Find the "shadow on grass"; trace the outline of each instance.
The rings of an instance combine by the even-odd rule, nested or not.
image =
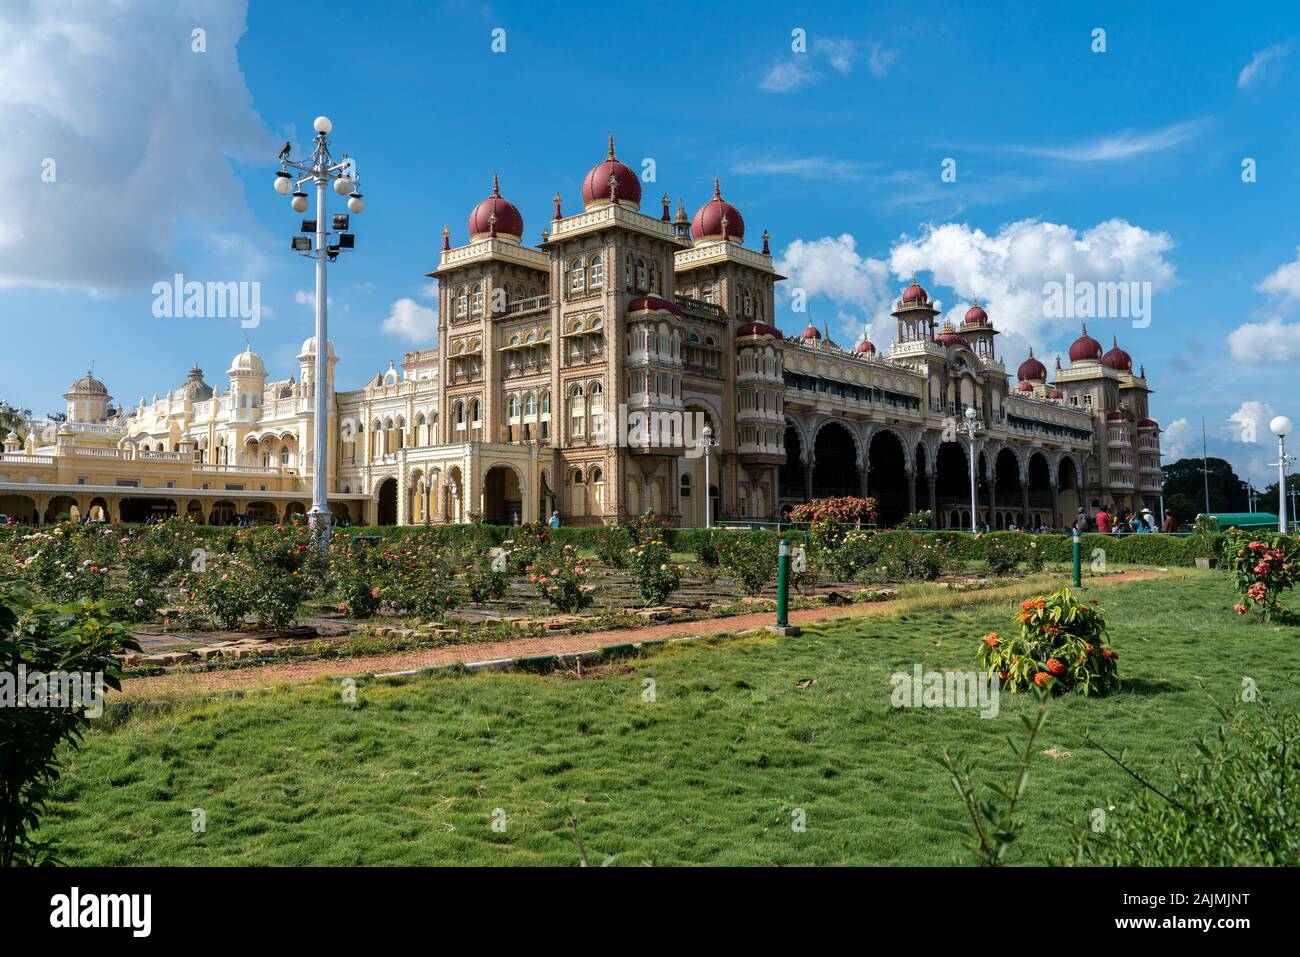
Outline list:
[[[1149,680],[1141,678],[1122,679],[1120,694],[1132,694],[1142,696],[1147,696],[1182,692],[1188,690],[1185,686],[1178,685],[1167,681],[1157,680]]]

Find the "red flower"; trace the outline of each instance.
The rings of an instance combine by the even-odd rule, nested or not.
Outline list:
[[[1050,684],[1054,679],[1048,672],[1038,672],[1035,676],[1034,680],[1036,685],[1040,687],[1044,687]]]
[[[1067,670],[1065,665],[1055,658],[1050,658],[1046,663],[1047,670],[1053,675],[1059,677],[1065,675]]]
[[[1235,612],[1239,615],[1245,614],[1248,610],[1246,605],[1239,603],[1234,606]]]
[[[1103,658],[1108,659],[1118,659],[1118,654],[1108,649],[1103,650]]]

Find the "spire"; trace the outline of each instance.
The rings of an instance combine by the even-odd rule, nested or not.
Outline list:
[[[1059,373],[1062,369],[1060,352],[1058,352],[1055,363],[1055,368]]]
[[[553,218],[556,222],[562,219],[561,206],[561,194],[557,191],[554,196],[553,200],[554,204],[554,213]]]
[[[665,192],[662,197],[662,212],[661,219],[664,223],[670,221],[670,195]]]
[[[675,222],[680,223],[688,223],[688,218],[681,195],[679,194],[678,204],[675,216]]]
[[[715,175],[714,180],[714,190],[712,200],[721,200],[719,178]]]
[[[445,251],[450,250],[449,226],[445,224],[442,231],[443,241],[442,249]]]
[[[1087,336],[1086,320],[1081,320],[1082,334],[1083,336]]]
[[[616,157],[615,152],[614,135],[613,135],[612,130],[609,134],[608,149],[608,159],[613,161]]]
[[[765,229],[762,235],[762,253],[765,255],[770,255],[769,240],[769,235],[767,230]]]
[[[498,173],[494,170],[493,177],[493,184],[492,197],[501,197],[499,187],[499,178]]]

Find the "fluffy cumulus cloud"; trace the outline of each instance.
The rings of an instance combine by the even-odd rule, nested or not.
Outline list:
[[[1274,314],[1255,317],[1232,330],[1227,338],[1230,353],[1237,361],[1249,364],[1283,364],[1300,362],[1300,322],[1287,322],[1282,315]],[[1255,289],[1268,295],[1279,312],[1291,311],[1300,303],[1300,247],[1295,260],[1281,265],[1256,285]]]
[[[209,5],[199,17],[191,4],[161,4],[147,0],[120,0],[111,4],[82,0],[53,4],[16,0],[0,7],[0,111],[0,168],[5,170],[7,192],[0,213],[0,286],[68,287],[103,295],[138,290],[176,270],[173,254],[179,224],[197,233],[241,232],[249,217],[230,160],[267,162],[278,146],[255,112],[236,57],[236,44],[246,28],[246,4],[237,2]],[[204,52],[196,52],[193,30],[202,28]],[[247,269],[246,252],[226,268]]]
[[[1239,476],[1249,481],[1258,489],[1276,481],[1276,442],[1269,429],[1269,423],[1276,413],[1270,403],[1247,399],[1223,421],[1207,421],[1205,427],[1204,448],[1208,457],[1225,459],[1231,463]],[[1163,427],[1161,438],[1162,458],[1166,464],[1185,458],[1199,458],[1203,452],[1201,423],[1184,417],[1170,422]]]
[[[1001,340],[1004,354],[1013,355],[1033,344],[1039,352],[1045,339],[1073,328],[1078,320],[1045,316],[1045,284],[1052,282],[1064,283],[1068,274],[1077,282],[1150,282],[1154,301],[1151,308],[1152,323],[1161,322],[1158,293],[1172,286],[1176,274],[1168,256],[1173,246],[1172,237],[1115,218],[1082,230],[1070,226],[1029,219],[1007,224],[992,234],[963,223],[929,226],[917,237],[902,236],[891,248],[886,261],[859,255],[852,235],[795,241],[782,253],[777,269],[791,278],[789,285],[861,310],[869,320],[885,320],[899,283],[914,273],[928,276],[932,296],[946,288],[954,296],[947,317],[959,322],[971,297],[978,297],[1006,338]],[[1104,321],[1093,332],[1104,335]]]
[[[383,320],[381,328],[384,333],[414,343],[426,345],[431,344],[436,337],[438,326],[438,314],[436,309],[421,305],[412,299],[404,297],[393,303],[389,316]]]
[[[855,238],[847,233],[836,237],[824,237],[813,241],[796,240],[786,247],[775,264],[778,272],[789,278],[778,287],[788,304],[798,306],[817,296],[824,296],[840,307],[851,307],[869,318],[887,315],[892,289],[888,264],[881,260],[863,256],[857,251]],[[836,327],[843,332],[852,327],[860,332],[862,320],[841,311]]]

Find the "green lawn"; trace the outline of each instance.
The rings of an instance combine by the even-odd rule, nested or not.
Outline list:
[[[574,814],[592,863],[637,864],[967,864],[959,823],[962,812],[945,772],[931,760],[944,745],[976,756],[980,780],[1008,780],[1011,760],[1005,737],[1022,738],[1019,720],[1032,702],[1004,695],[1000,717],[984,720],[971,710],[892,711],[889,676],[920,661],[926,668],[973,668],[980,635],[1010,628],[1008,605],[840,622],[791,638],[749,637],[667,648],[630,661],[632,672],[582,680],[525,674],[453,675],[360,686],[357,709],[341,703],[337,686],[284,689],[123,723],[91,734],[60,785],[40,836],[61,841],[64,859],[73,864],[577,864],[578,856],[567,821]],[[1232,595],[1222,577],[1190,573],[1180,579],[1095,589],[1108,615],[1126,689],[1108,700],[1067,697],[1054,701],[1038,750],[1023,811],[1029,827],[1012,860],[1040,864],[1060,859],[1090,809],[1126,795],[1131,779],[1082,740],[1088,731],[1144,769],[1192,752],[1195,737],[1218,722],[1200,683],[1226,700],[1251,676],[1265,701],[1296,706],[1300,692],[1292,676],[1299,629],[1250,624],[1231,613]],[[191,808],[206,809],[207,833],[191,833]],[[790,825],[794,808],[806,810],[806,831],[797,834]],[[642,702],[642,681],[655,681],[657,702]],[[505,833],[490,828],[495,808],[505,811]]]

